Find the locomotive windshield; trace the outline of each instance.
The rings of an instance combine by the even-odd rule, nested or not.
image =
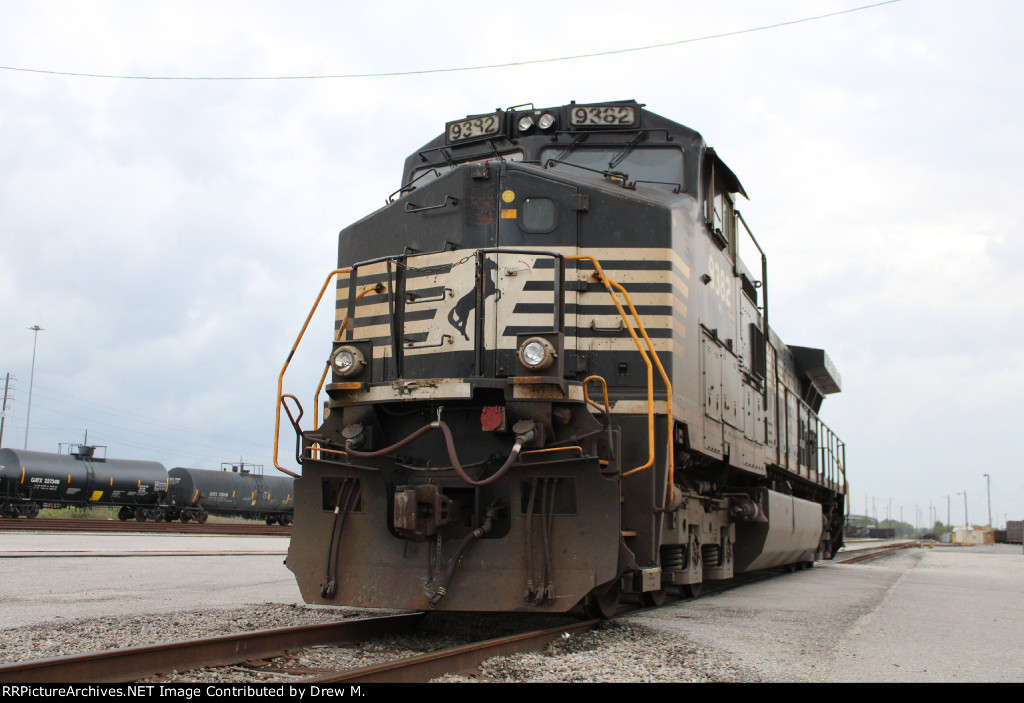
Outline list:
[[[500,158],[494,155],[486,158],[441,165],[435,165],[416,170],[413,173],[411,181],[415,181],[415,186],[420,187],[430,182],[451,171],[453,168],[467,164],[482,163]],[[504,160],[516,162],[520,162],[524,160],[524,155],[521,150],[502,154],[499,157]]]
[[[670,189],[683,186],[683,150],[676,148],[635,148],[630,150],[619,147],[606,146],[601,148],[589,147],[579,147],[567,154],[565,147],[549,147],[541,151],[541,164],[556,169],[569,169],[580,173],[570,164],[598,171],[614,171],[627,174],[631,181],[654,182],[654,185]]]

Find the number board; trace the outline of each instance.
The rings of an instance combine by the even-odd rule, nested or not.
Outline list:
[[[449,144],[498,134],[501,130],[503,112],[500,111],[492,114],[473,116],[447,123],[446,128],[446,139]]]
[[[636,109],[632,106],[598,105],[576,105],[571,107],[570,114],[570,122],[572,126],[581,127],[605,127],[636,126]]]

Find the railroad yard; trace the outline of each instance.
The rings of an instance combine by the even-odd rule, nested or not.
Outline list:
[[[598,624],[571,617],[436,613],[393,621],[394,613],[302,606],[295,580],[283,564],[289,537],[280,535],[73,533],[17,530],[5,533],[0,574],[0,648],[5,666],[0,681],[80,680],[98,670],[110,672],[121,664],[81,662],[80,669],[17,671],[8,666],[33,660],[114,649],[129,653],[142,646],[304,625],[282,646],[279,636],[247,639],[245,659],[221,668],[172,673],[167,661],[213,662],[219,655],[206,650],[183,654],[156,653],[162,666],[138,663],[141,681],[292,682],[339,676],[335,673],[419,656],[418,668],[344,675],[351,681],[400,680],[421,681],[835,682],[839,681],[950,682],[1023,681],[1024,664],[1004,653],[1014,650],[1024,612],[1019,596],[1024,580],[1024,558],[1018,545],[910,547],[867,562],[818,562],[813,570],[764,572],[754,580],[654,609],[625,604],[617,618]],[[461,665],[442,658],[440,651],[491,638],[540,630],[547,646],[520,642],[521,653],[508,655],[508,647],[462,653]],[[377,615],[354,632],[317,625]],[[871,545],[853,544],[848,551]]]

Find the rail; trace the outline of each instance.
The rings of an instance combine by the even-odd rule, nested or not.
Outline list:
[[[184,672],[200,668],[237,665],[245,662],[276,657],[297,649],[348,644],[408,630],[423,618],[424,612],[350,620],[324,624],[282,628],[180,642],[133,647],[0,665],[0,683],[104,683],[137,681],[173,671]],[[464,674],[473,672],[488,658],[542,650],[555,639],[591,631],[599,620],[587,620],[463,645],[371,666],[345,670],[315,673],[311,678],[302,679],[301,683],[347,682],[374,683],[422,683],[446,674]]]
[[[98,519],[48,518],[39,518],[29,519],[18,518],[10,519],[0,519],[0,531],[96,532],[208,534],[282,536],[289,536],[292,531],[291,526],[265,525],[262,521],[247,523],[213,522],[200,523],[160,522],[145,522]]]
[[[486,659],[497,656],[507,656],[518,653],[541,651],[553,640],[573,634],[580,634],[593,630],[600,620],[587,620],[575,624],[508,636],[425,654],[389,663],[356,669],[309,679],[308,683],[335,682],[366,683],[424,683],[445,674],[464,674],[476,671]]]
[[[172,671],[183,671],[212,666],[225,666],[253,659],[274,657],[299,648],[356,642],[372,637],[405,631],[420,621],[425,613],[418,612],[402,615],[340,621],[324,624],[282,628],[178,642],[140,646],[0,665],[0,683],[96,683],[129,682]]]

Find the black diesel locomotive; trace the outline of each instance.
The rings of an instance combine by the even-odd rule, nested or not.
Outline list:
[[[109,459],[97,452],[97,446],[78,444],[69,446],[69,452],[56,454],[6,448],[0,450],[0,518],[36,517],[41,507],[117,507],[120,520],[203,522],[211,515],[234,516],[286,525],[291,523],[294,502],[291,478],[262,475],[262,468],[247,464],[227,464],[230,470],[213,471],[178,467],[167,471],[162,464],[152,461]]]
[[[734,204],[741,182],[696,132],[644,109],[634,101],[535,109],[521,107],[457,120],[406,160],[401,187],[381,209],[341,231],[338,263],[320,293],[337,277],[335,338],[328,367],[314,396],[313,427],[301,428],[301,403],[292,395],[278,395],[297,433],[296,523],[287,562],[308,602],[357,606],[472,611],[567,611],[580,604],[599,616],[612,612],[622,592],[658,604],[670,589],[695,595],[703,583],[766,567],[806,567],[841,547],[845,514],[845,446],[817,417],[823,396],[840,390],[840,376],[822,349],[786,346],[769,326],[767,260]],[[322,388],[326,393],[323,423],[316,418]],[[738,254],[741,245],[754,256],[752,268]]]

